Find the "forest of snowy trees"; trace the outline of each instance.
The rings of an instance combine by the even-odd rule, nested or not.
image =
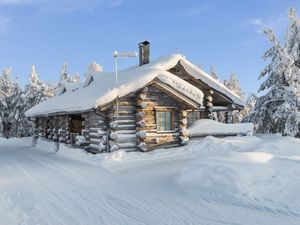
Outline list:
[[[29,75],[28,83],[24,86],[20,85],[17,78],[14,78],[12,72],[12,68],[8,67],[4,69],[0,77],[0,134],[7,138],[11,136],[18,136],[16,137],[26,136],[30,135],[32,131],[32,123],[23,115],[26,111],[35,105],[47,99],[52,97],[57,94],[62,83],[80,83],[80,77],[78,73],[73,76],[68,76],[67,65],[66,63],[62,66],[62,71],[60,76],[60,80],[57,85],[47,84],[40,80],[36,71],[35,65],[32,65],[31,73]]]
[[[25,117],[24,113],[33,106],[54,96],[62,94],[69,89],[78,88],[81,83],[79,72],[70,76],[68,72],[68,65],[64,63],[61,70],[59,80],[55,85],[45,83],[39,79],[35,65],[33,65],[29,76],[28,82],[24,87],[19,83],[17,78],[13,77],[12,68],[9,67],[5,68],[0,76],[0,135],[1,135],[7,138],[12,136],[17,137],[28,136],[32,134],[33,123]],[[95,62],[92,62],[88,69],[86,77],[89,73],[102,70],[101,66]]]
[[[269,28],[265,29],[265,33],[269,39],[272,45],[270,49],[263,55],[263,59],[267,61],[267,65],[259,77],[260,79],[264,79],[259,89],[264,94],[257,98],[256,103],[253,110],[245,117],[243,121],[248,122],[253,122],[256,127],[256,131],[260,133],[281,133],[279,134],[299,137],[300,135],[299,128],[300,130],[300,21],[294,8],[290,8],[289,13],[289,23],[286,35],[282,43],[272,30]]]
[[[246,104],[243,111],[233,111],[233,120],[236,122],[250,122],[254,123],[256,132],[261,133],[277,133],[296,137],[300,137],[300,48],[300,20],[294,8],[289,8],[289,23],[284,40],[281,42],[272,29],[266,28],[264,32],[272,45],[270,49],[266,51],[262,58],[269,63],[260,74],[259,79],[263,80],[258,92],[262,93],[258,98],[256,94],[250,93],[245,98],[245,94],[241,88],[239,82],[235,73],[231,73],[229,79],[223,81],[223,84],[241,98],[244,99]],[[220,81],[214,68],[211,66],[211,76],[215,79]],[[224,117],[221,113],[217,119],[223,123]]]
[[[50,85],[44,83],[39,79],[34,65],[32,65],[32,70],[29,76],[28,82],[23,88],[19,83],[17,79],[12,77],[12,68],[6,68],[4,69],[0,78],[0,133],[2,133],[4,137],[17,136],[25,136],[30,135],[31,131],[30,129],[31,127],[30,122],[24,115],[25,112],[33,106],[40,102],[45,100],[50,97],[54,96],[54,87]]]

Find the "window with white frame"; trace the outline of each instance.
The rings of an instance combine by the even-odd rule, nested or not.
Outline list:
[[[174,130],[174,111],[170,110],[166,111],[156,111],[156,117],[157,131],[170,131]]]

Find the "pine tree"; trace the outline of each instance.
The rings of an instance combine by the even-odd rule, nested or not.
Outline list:
[[[299,68],[300,68],[300,21],[297,15],[295,8],[290,8],[289,11],[289,23],[288,28],[286,34],[286,42],[285,44],[287,52],[292,58],[295,61],[295,65]],[[300,97],[300,76],[296,74],[294,74],[293,81],[296,88],[298,97]]]
[[[93,79],[93,77],[92,77],[95,72],[99,72],[103,71],[103,70],[102,66],[98,64],[94,61],[88,66],[88,70],[85,74],[84,81],[84,85],[88,85]]]
[[[241,114],[243,118],[249,115],[253,111],[257,100],[257,96],[255,94],[251,93],[249,93],[247,98],[246,99],[246,103],[244,108],[241,112]]]
[[[299,136],[300,118],[300,111],[299,100],[296,95],[297,90],[295,86],[294,77],[299,75],[299,69],[295,64],[293,56],[288,54],[288,48],[282,46],[274,33],[271,29],[266,29],[265,32],[273,46],[263,55],[263,59],[267,60],[270,59],[270,63],[265,68],[262,72],[259,78],[266,78],[264,82],[260,85],[259,91],[264,91],[267,93],[257,99],[253,112],[248,115],[244,120],[252,122],[256,124],[256,131],[264,133],[280,133],[284,135]]]
[[[86,76],[87,76],[95,72],[99,72],[103,71],[103,70],[102,66],[98,64],[94,61],[89,65],[88,69],[88,73],[87,71]]]
[[[230,75],[229,80],[224,80],[224,85],[242,99],[244,99],[244,93],[241,88],[238,80],[237,77],[233,71]],[[234,110],[232,115],[233,117],[233,122],[236,123],[241,122],[243,118],[244,114],[243,115],[242,111],[236,110]]]
[[[67,67],[68,67],[67,63],[64,63],[62,67],[61,73],[60,82],[63,81],[68,81],[69,76],[68,75],[68,71]]]
[[[235,73],[233,71],[230,75],[228,82],[227,80],[224,81],[224,85],[231,90],[242,99],[244,99],[244,93],[241,88],[239,82]]]
[[[78,73],[76,73],[71,77],[69,82],[72,83],[80,83],[80,74]]]
[[[11,79],[12,69],[8,67],[4,69],[2,74],[0,77],[0,82],[1,104],[1,111],[0,115],[1,119],[1,127],[3,135],[7,138],[11,136],[11,135],[15,135],[18,129],[18,121],[20,117],[20,109],[24,103],[23,100],[22,90],[17,82]]]
[[[29,83],[25,86],[24,91],[24,96],[26,105],[19,111],[22,116],[19,122],[19,129],[18,131],[20,135],[29,135],[32,129],[30,121],[28,121],[24,114],[27,110],[43,101],[44,101],[54,96],[54,89],[50,86],[45,84],[40,80],[39,80],[35,65],[32,65],[32,69],[30,74],[29,77]]]
[[[210,72],[211,77],[215,79],[215,80],[219,80],[219,79],[214,67],[212,66],[211,65]]]

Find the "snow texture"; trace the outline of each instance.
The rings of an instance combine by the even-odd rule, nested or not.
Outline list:
[[[36,148],[30,147],[30,139],[0,139],[0,223],[4,225],[36,225],[40,224],[79,225],[83,224],[96,225],[146,224],[157,225],[205,224],[210,225],[239,224],[250,225],[281,224],[298,225],[300,218],[300,197],[298,193],[300,182],[300,166],[299,139],[274,135],[233,137],[221,138],[207,137],[200,140],[192,140],[187,146],[158,150],[146,153],[137,152],[127,153],[123,151],[93,155],[77,149],[69,148],[61,144],[59,152],[55,153],[53,149],[54,143],[39,140]]]
[[[190,135],[190,137],[201,137],[211,135],[219,136],[236,135],[252,135],[253,133],[254,125],[251,123],[245,123],[227,124],[208,119],[200,119],[202,120],[197,120],[190,126],[188,130]]]
[[[236,104],[243,106],[244,102],[235,94],[219,82],[185,59],[185,57],[179,54],[172,54],[174,55],[165,56],[143,66],[130,68],[126,70],[118,72],[118,83],[116,86],[114,73],[106,72],[88,72],[83,86],[77,90],[53,98],[34,107],[26,112],[26,116],[48,115],[53,113],[77,111],[85,111],[94,108],[104,106],[112,102],[117,97],[123,97],[142,88],[155,79],[166,84],[195,101],[199,103],[203,103],[203,95],[202,91],[167,71],[175,66],[179,61],[189,73],[196,78],[201,80],[206,83],[218,92],[222,93],[229,98]]]

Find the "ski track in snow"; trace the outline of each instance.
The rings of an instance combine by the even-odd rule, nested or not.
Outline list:
[[[16,179],[22,180],[24,187],[30,191],[34,197],[35,207],[39,208],[41,218],[45,224],[140,224],[198,224],[198,221],[202,218],[187,208],[175,202],[165,201],[151,194],[131,187],[129,191],[125,184],[113,178],[112,174],[98,170],[99,180],[109,180],[108,183],[102,183],[91,178],[90,179],[88,174],[82,174],[75,166],[72,170],[61,164],[53,164],[48,159],[48,153],[42,157],[38,154],[31,157],[22,149],[16,149],[9,153],[15,156],[5,160],[10,167],[20,176]],[[26,167],[22,162],[36,165],[34,169]],[[90,170],[96,169],[87,164]],[[47,170],[47,177],[43,172]],[[35,224],[32,220],[30,224]]]
[[[61,155],[26,146],[16,141],[11,143],[5,141],[3,145],[0,141],[0,225],[91,225],[106,224],[110,225],[127,224],[181,224],[194,225],[203,224],[213,225],[272,224],[282,224],[283,220],[287,224],[299,224],[300,218],[298,209],[286,207],[275,208],[271,199],[269,207],[264,202],[236,199],[232,196],[221,193],[215,193],[196,195],[184,193],[181,189],[173,185],[174,179],[181,170],[180,161],[167,159],[168,162],[161,161],[148,163],[140,163],[138,167],[125,167],[119,171],[112,172],[105,170],[98,165],[79,159],[68,158]],[[201,154],[206,155],[212,154],[209,149],[211,144],[209,140],[202,145],[206,146]],[[229,142],[228,144],[234,151],[238,151],[238,147]],[[156,182],[162,182],[163,188],[157,188]],[[174,175],[169,170],[173,165],[175,169]],[[183,163],[190,159],[181,159]],[[165,173],[168,180],[164,179]],[[216,195],[215,199],[210,196]]]

